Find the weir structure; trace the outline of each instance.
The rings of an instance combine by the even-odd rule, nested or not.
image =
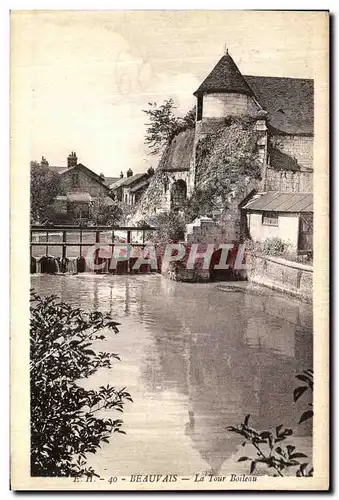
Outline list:
[[[86,226],[66,225],[40,226],[31,226],[30,249],[30,270],[32,274],[39,273],[56,274],[63,273],[75,274],[85,272],[100,274],[132,274],[158,272],[174,280],[195,282],[200,281],[226,281],[244,279],[243,273],[238,272],[236,265],[237,259],[238,244],[232,245],[227,258],[227,267],[220,267],[219,263],[223,262],[221,251],[217,243],[212,243],[213,250],[209,255],[209,262],[205,268],[205,257],[199,253],[206,252],[207,248],[205,244],[194,244],[185,241],[171,242],[153,242],[151,236],[158,228],[146,226],[139,227],[99,226]],[[193,251],[193,262],[188,266],[191,255]],[[180,246],[183,254],[179,256],[179,248],[171,248]]]
[[[97,226],[93,227],[72,225],[66,226],[55,225],[51,226],[42,226],[32,225],[30,231],[30,251],[31,273],[62,273],[69,272],[74,274],[78,272],[91,271],[86,262],[87,250],[97,244],[99,248],[94,251],[93,259],[96,264],[103,264],[98,272],[111,272],[110,265],[111,258],[104,258],[100,256],[100,247],[106,247],[111,249],[111,255],[115,246],[128,245],[132,253],[128,260],[124,259],[117,263],[117,267],[114,271],[121,273],[132,272],[133,265],[146,246],[148,237],[156,228],[147,226],[139,227]],[[140,272],[149,272],[146,268],[141,266]]]

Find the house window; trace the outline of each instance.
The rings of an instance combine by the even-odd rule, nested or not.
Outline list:
[[[278,214],[275,212],[263,212],[262,217],[262,225],[271,226],[278,226],[278,223],[279,219],[278,218]]]
[[[79,186],[79,174],[77,173],[72,173],[72,187],[74,188]]]

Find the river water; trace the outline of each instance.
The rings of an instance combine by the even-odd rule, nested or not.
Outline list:
[[[123,419],[126,435],[114,434],[108,444],[104,444],[97,454],[88,457],[96,472],[104,476],[128,476],[132,474],[176,474],[189,476],[201,472],[212,471],[217,474],[248,472],[248,464],[235,462],[244,453],[240,437],[227,431],[225,427],[242,422],[246,414],[250,414],[250,424],[260,430],[274,428],[280,424],[293,427],[295,435],[292,442],[301,450],[311,456],[311,422],[298,425],[298,418],[308,404],[301,398],[297,404],[293,404],[293,390],[297,385],[295,374],[312,367],[312,306],[264,288],[254,288],[242,282],[243,290],[238,292],[222,291],[216,283],[196,284],[172,282],[160,275],[120,276],[80,274],[75,276],[32,275],[32,286],[40,295],[57,294],[64,301],[88,311],[93,310],[110,311],[115,319],[121,323],[119,335],[109,334],[109,340],[98,343],[97,348],[118,353],[122,362],[114,362],[113,370],[101,370],[85,382],[86,387],[95,387],[109,383],[119,388],[126,387],[135,403],[126,403]],[[114,412],[111,417],[120,418],[120,414]]]

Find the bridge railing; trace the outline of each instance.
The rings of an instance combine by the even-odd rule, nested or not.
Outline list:
[[[147,238],[151,232],[157,228],[145,226],[141,227],[119,226],[88,226],[62,225],[44,226],[32,225],[30,229],[30,250],[31,256],[44,255],[48,256],[51,248],[59,252],[62,259],[69,257],[83,256],[83,249],[101,243],[108,246],[113,246],[117,244],[128,244],[134,247],[138,247],[143,248],[147,242]],[[70,250],[73,250],[72,255],[68,255]]]

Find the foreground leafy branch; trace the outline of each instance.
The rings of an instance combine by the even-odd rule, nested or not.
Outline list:
[[[107,338],[100,331],[106,328],[114,333],[118,333],[118,323],[114,322],[110,315],[98,312],[86,313],[65,303],[57,302],[57,297],[53,295],[43,298],[32,292],[31,297],[30,352],[31,420],[31,476],[70,476],[97,475],[92,468],[86,466],[88,453],[96,453],[102,443],[109,443],[109,438],[113,432],[123,433],[121,419],[102,418],[101,411],[108,410],[123,411],[125,401],[133,401],[130,395],[124,388],[119,390],[109,385],[103,386],[96,390],[87,390],[77,384],[78,380],[89,377],[101,368],[111,368],[112,359],[120,360],[117,354],[104,352],[94,352],[91,342]]]
[[[274,431],[269,430],[259,431],[249,426],[250,415],[248,414],[245,418],[243,423],[236,426],[228,426],[227,430],[240,435],[245,439],[242,445],[250,444],[256,449],[256,457],[241,456],[238,460],[238,462],[250,461],[250,475],[254,472],[258,464],[265,464],[267,468],[273,470],[273,475],[283,477],[288,469],[298,467],[296,473],[296,477],[313,476],[313,468],[309,463],[304,461],[299,460],[309,458],[303,453],[297,451],[295,446],[288,444],[285,446],[281,443],[293,435],[293,430],[289,428],[285,428],[282,424],[277,426]],[[295,389],[293,395],[294,403],[305,393],[309,390],[313,392],[313,370],[306,370],[295,377],[306,384]],[[313,417],[313,409],[303,412],[298,423],[300,424]],[[312,402],[308,404],[312,407]]]

